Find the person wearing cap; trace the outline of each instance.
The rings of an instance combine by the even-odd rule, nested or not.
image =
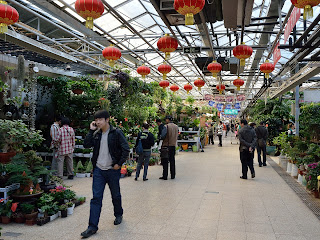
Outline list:
[[[175,158],[176,148],[178,137],[178,126],[170,121],[173,119],[169,116],[167,116],[165,120],[166,124],[162,131],[161,136],[162,141],[163,139],[162,147],[168,147],[169,151],[169,158],[167,159],[162,159],[163,173],[162,177],[158,178],[163,180],[167,180],[168,174],[168,162],[170,163],[170,167],[171,179],[174,179],[176,174],[175,165]]]

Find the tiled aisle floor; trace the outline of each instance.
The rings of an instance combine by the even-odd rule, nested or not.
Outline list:
[[[255,163],[256,175],[255,179],[242,180],[239,178],[241,169],[239,158],[238,145],[231,145],[229,138],[220,149],[217,145],[205,147],[205,152],[193,153],[179,153],[176,158],[177,174],[176,179],[165,181],[157,179],[161,174],[161,166],[150,166],[148,175],[149,181],[145,182],[140,179],[136,183],[133,177],[121,178],[121,189],[123,198],[124,218],[123,223],[117,227],[113,225],[113,211],[109,191],[106,191],[103,209],[98,233],[89,239],[132,240],[170,240],[191,239],[204,240],[208,239],[231,240],[272,240],[276,239],[287,240],[315,240],[320,239],[320,222],[270,166],[260,168]],[[74,214],[64,219],[60,218],[41,227],[37,226],[31,227],[19,224],[1,225],[4,239],[35,240],[41,239],[48,240],[54,239],[65,240],[80,239],[80,233],[86,229],[88,220],[89,206],[89,200],[85,204],[76,208]],[[91,179],[85,178],[67,182],[79,194],[91,198]],[[23,234],[16,237],[5,236],[9,232]]]

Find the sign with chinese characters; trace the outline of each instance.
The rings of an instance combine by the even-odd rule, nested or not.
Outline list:
[[[217,95],[215,97],[215,101],[220,102],[225,102],[225,96],[221,96]]]
[[[233,102],[234,100],[234,96],[232,95],[230,96],[226,96],[225,100],[226,98],[226,102]]]
[[[219,103],[218,105],[217,103],[217,107],[218,111],[220,111],[221,112],[223,108],[224,104]]]
[[[188,54],[196,54],[201,53],[201,47],[183,47],[183,53]]]
[[[235,103],[235,104],[234,108],[237,109],[241,109],[241,104],[239,103]]]
[[[275,66],[276,64],[280,59],[281,57],[281,52],[279,48],[278,48],[280,44],[279,42],[278,42],[275,47],[273,53],[273,62]]]
[[[238,95],[237,97],[237,101],[244,101],[246,99],[245,95],[241,94],[243,95]]]
[[[284,44],[285,44],[290,35],[290,34],[295,26],[301,15],[301,11],[300,8],[293,7],[295,8],[292,11],[288,21],[285,28],[284,33]]]
[[[227,104],[225,108],[226,109],[231,109],[232,108],[232,104]]]
[[[215,102],[214,101],[210,101],[208,102],[209,106],[214,106]]]
[[[214,100],[214,96],[210,94],[205,94],[204,99],[208,101],[213,100]]]
[[[224,112],[224,114],[229,115],[237,115],[238,113],[238,109],[225,109]]]

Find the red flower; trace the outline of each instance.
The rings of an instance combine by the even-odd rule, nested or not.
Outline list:
[[[127,122],[128,120],[128,118],[123,119]]]
[[[11,210],[13,212],[15,212],[19,203],[12,203]]]

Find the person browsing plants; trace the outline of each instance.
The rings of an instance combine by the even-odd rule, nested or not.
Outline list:
[[[90,210],[89,225],[86,231],[81,233],[81,237],[88,238],[97,232],[102,205],[104,190],[107,183],[111,192],[112,201],[114,208],[114,217],[115,215],[114,225],[119,225],[122,221],[123,211],[121,199],[120,186],[120,170],[122,165],[128,158],[130,150],[128,143],[122,131],[113,127],[113,126],[109,124],[110,116],[107,110],[99,110],[94,117],[95,121],[91,122],[90,126],[90,130],[84,141],[84,147],[87,148],[93,147],[93,156],[91,160],[93,165],[93,182],[92,186],[93,196],[90,203]]]

